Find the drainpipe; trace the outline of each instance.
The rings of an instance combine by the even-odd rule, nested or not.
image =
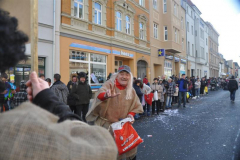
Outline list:
[[[55,58],[56,60],[55,55],[55,37],[56,23],[55,25],[56,21],[55,19],[56,13],[56,0],[53,0],[53,43],[52,58],[52,68],[53,74],[51,75],[53,80],[53,76],[55,73]]]

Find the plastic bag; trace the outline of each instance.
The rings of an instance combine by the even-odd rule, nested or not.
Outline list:
[[[158,99],[158,92],[156,90],[154,93],[154,100],[157,101]]]
[[[205,93],[208,93],[208,87],[206,85],[204,91],[205,89]]]
[[[119,155],[121,155],[131,150],[136,147],[141,143],[144,141],[139,137],[139,136],[135,130],[132,126],[130,122],[131,122],[131,120],[130,118],[126,118],[118,122],[113,123],[111,126],[113,131],[116,144],[118,149]]]
[[[144,95],[145,101],[147,104],[152,105],[152,103],[153,95],[155,94],[151,93],[147,95]]]

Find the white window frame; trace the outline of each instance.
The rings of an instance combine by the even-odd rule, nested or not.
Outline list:
[[[176,9],[177,11],[176,7],[176,3],[174,3],[174,15],[177,16],[177,12]]]
[[[168,76],[171,76],[173,71],[172,66],[172,62],[170,61],[165,60],[164,63],[164,74]]]
[[[193,31],[194,33],[193,29],[193,25],[191,25],[191,31],[193,36]]]
[[[115,28],[119,31],[122,31],[122,13],[118,11],[116,13],[117,24],[117,28]],[[120,17],[118,17],[118,12],[120,15]]]
[[[181,28],[184,29],[183,23],[184,25],[183,21],[183,17],[181,17]]]
[[[177,44],[177,29],[175,27],[175,41]]]
[[[97,18],[97,22],[95,22],[95,17],[94,19],[94,23],[100,25],[102,25],[102,11],[103,5],[98,2],[95,2],[94,5],[94,15],[96,10],[97,11],[97,16],[96,14]],[[97,9],[96,9],[95,4],[97,3],[101,6],[101,10]],[[99,13],[101,13],[101,24],[98,23],[99,19],[98,20],[99,16],[98,17]]]
[[[154,38],[157,39],[158,39],[158,24],[154,23],[153,24],[153,28]]]
[[[69,62],[81,63],[88,64],[88,69],[89,73],[91,70],[90,66],[92,65],[90,64],[94,64],[105,65],[106,66],[106,70],[105,77],[107,77],[108,68],[107,63],[107,58],[104,54],[103,56],[105,56],[106,62],[95,62],[91,61],[91,54],[100,55],[100,54],[85,52],[87,53],[87,57],[88,57],[86,61],[83,60],[69,59]],[[88,84],[90,84],[90,86],[100,85],[104,83],[102,83],[97,84],[91,83],[91,78],[88,78]],[[70,52],[74,51],[77,52],[79,51],[77,50],[71,50]]]
[[[144,40],[144,23],[140,22],[139,25],[139,38],[143,40]],[[140,27],[141,25],[142,23],[142,28]]]
[[[84,4],[84,0],[83,1],[83,2],[79,2],[78,0],[74,0],[74,4],[77,3],[78,4],[77,11],[77,16],[74,16],[81,19],[84,19]],[[79,17],[79,5],[82,5],[83,7],[82,6],[83,10],[82,13],[82,17]],[[74,13],[73,12],[73,14],[74,14]]]
[[[129,34],[130,36],[131,32],[131,20],[130,16],[127,15],[125,16],[126,20],[126,34]],[[127,21],[127,16],[129,19],[129,21]],[[127,26],[128,26],[128,27],[127,28]]]
[[[192,54],[194,57],[194,44],[192,44]]]
[[[190,42],[188,40],[188,52],[187,50],[189,56],[190,54]]]
[[[139,0],[139,4],[140,6],[145,7],[145,0]]]
[[[167,13],[167,0],[163,0],[163,13]]]
[[[157,10],[157,0],[153,0],[153,8]]]
[[[187,22],[187,30],[189,33],[189,22]]]
[[[168,31],[167,26],[164,26],[164,41],[168,41]],[[167,37],[166,38],[166,36],[167,36]]]

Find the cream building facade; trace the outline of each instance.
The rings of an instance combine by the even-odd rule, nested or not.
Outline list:
[[[181,3],[181,0],[164,0],[160,1],[156,0],[152,0],[150,3],[150,27],[151,61],[151,80],[156,77],[160,76],[164,74],[168,76],[168,77],[174,75],[180,76],[181,73],[187,73],[187,69],[186,46],[185,14],[185,10]],[[165,50],[165,56],[161,56],[159,52],[160,48]]]

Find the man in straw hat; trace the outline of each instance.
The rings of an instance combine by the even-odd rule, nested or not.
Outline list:
[[[86,118],[88,122],[92,122],[96,125],[101,126],[105,128],[110,130],[111,134],[110,126],[111,124],[120,120],[128,117],[134,120],[134,115],[138,113],[143,113],[143,108],[135,91],[132,86],[133,84],[133,77],[129,66],[124,65],[120,66],[117,73],[111,76],[110,80],[106,81],[97,93],[97,97],[95,98],[91,108],[88,113]],[[124,156],[119,156],[118,159],[127,158],[131,160],[136,159],[137,147],[127,152]]]

